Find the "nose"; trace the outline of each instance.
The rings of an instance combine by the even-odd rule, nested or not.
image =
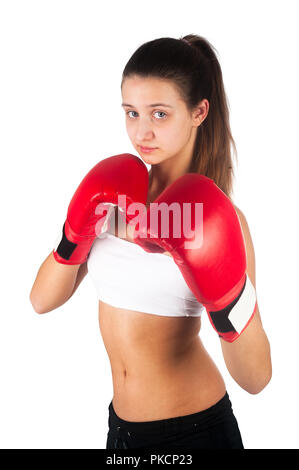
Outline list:
[[[137,124],[136,135],[136,140],[139,142],[144,142],[148,140],[152,140],[154,135],[152,127],[152,123],[147,120],[143,120],[141,118]]]

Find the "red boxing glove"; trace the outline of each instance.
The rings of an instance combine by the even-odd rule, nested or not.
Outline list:
[[[62,238],[53,253],[55,258],[59,263],[73,265],[85,262],[94,240],[100,234],[107,217],[107,210],[103,209],[104,204],[117,205],[125,215],[127,223],[133,217],[127,211],[127,204],[136,203],[146,204],[148,188],[148,172],[145,164],[136,156],[129,154],[121,154],[104,159],[94,166],[83,179],[74,194],[68,208],[67,217],[63,227]]]
[[[138,232],[135,226],[134,241],[149,252],[170,252],[179,268],[187,284],[194,294],[199,302],[205,306],[212,326],[225,341],[232,342],[237,339],[253,317],[256,309],[256,295],[255,290],[246,272],[246,250],[242,230],[238,216],[230,200],[211,179],[197,173],[188,173],[179,178],[164,190],[144,214],[140,217]],[[157,208],[162,215],[162,221],[165,231],[165,220],[163,221],[163,205],[168,207],[168,211],[175,209],[177,213],[172,212],[173,223],[169,225],[169,235],[161,232],[161,223],[157,221]],[[194,234],[192,242],[186,240],[186,219],[189,213],[190,229]],[[199,212],[195,213],[200,208],[200,221],[196,220]],[[157,222],[155,227],[153,220]]]

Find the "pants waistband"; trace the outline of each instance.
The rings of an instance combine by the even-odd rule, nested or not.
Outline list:
[[[152,421],[134,422],[121,419],[115,412],[112,402],[109,405],[109,427],[111,431],[125,430],[127,432],[139,434],[151,434],[155,432],[159,433],[164,432],[168,433],[182,431],[191,426],[198,426],[198,428],[205,428],[217,423],[223,419],[228,414],[232,414],[232,408],[228,393],[226,392],[225,394],[217,403],[206,409],[192,414],[165,419]]]

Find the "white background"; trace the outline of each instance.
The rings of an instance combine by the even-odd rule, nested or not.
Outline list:
[[[259,395],[250,395],[236,384],[226,371],[218,338],[204,316],[201,338],[224,377],[246,448],[299,448],[298,423],[299,413],[298,390],[298,206],[298,40],[297,1],[189,0],[185,2],[171,0],[131,1],[20,1],[8,0],[0,2],[0,53],[1,249],[0,402],[0,447],[5,448],[104,448],[106,443],[108,406],[112,398],[112,384],[109,364],[98,326],[96,293],[88,275],[73,297],[65,305],[45,315],[36,315],[29,301],[29,294],[39,266],[50,252],[65,219],[67,207],[75,189],[88,170],[102,158],[124,152],[135,152],[126,133],[120,90],[121,72],[133,53],[143,42],[166,36],[177,38],[192,33],[206,37],[217,49],[229,102],[232,133],[237,145],[239,162],[236,172],[234,202],[244,212],[250,227],[256,254],[258,300],[264,327],[271,343],[274,378]]]

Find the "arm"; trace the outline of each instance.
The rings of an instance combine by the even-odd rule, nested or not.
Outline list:
[[[30,293],[30,301],[36,313],[46,313],[55,309],[62,305],[72,296],[87,273],[87,264],[86,262],[80,265],[69,265],[58,263],[51,252],[39,268],[37,275]]]
[[[89,252],[97,235],[103,231],[108,220],[110,213],[106,206],[120,205],[126,216],[127,221],[133,217],[126,212],[127,204],[133,202],[139,203],[146,201],[148,185],[148,171],[143,162],[136,156],[129,154],[122,154],[103,159],[92,168],[83,179],[76,190],[69,205],[59,244],[47,257],[41,266],[38,272],[30,294],[30,300],[37,313],[46,313],[64,304],[73,294],[81,282],[87,271],[86,265]],[[135,183],[131,184],[132,179]]]
[[[230,374],[235,381],[245,390],[249,393],[254,394],[259,393],[267,384],[271,380],[272,370],[270,348],[270,344],[263,328],[259,310],[257,304],[255,315],[247,327],[237,339],[232,343],[225,341],[220,337],[222,351],[225,363]],[[247,273],[254,287],[256,286],[255,273],[255,258],[254,249],[248,225],[244,215],[235,205],[235,208],[240,220],[245,241],[247,261]]]
[[[150,208],[142,215],[138,229],[134,233],[134,241],[147,251],[154,252],[169,251],[178,266],[187,284],[198,300],[206,309],[211,324],[220,337],[225,362],[230,373],[239,385],[250,393],[259,393],[271,379],[271,364],[269,343],[262,327],[256,300],[253,249],[248,227],[244,216],[236,210],[231,201],[209,177],[194,173],[188,173],[183,175],[165,189],[155,201],[157,206],[161,203],[168,208],[174,201],[181,210],[179,215],[183,212],[185,203],[190,203],[190,214],[192,209],[194,233],[190,229],[187,238],[184,228],[184,217],[176,218],[174,213],[176,233],[174,229],[168,233],[161,231],[162,224],[151,224],[154,208]],[[196,203],[203,204],[203,209],[196,218]],[[163,211],[164,222],[169,222],[168,211]],[[191,246],[185,243],[192,234]]]

